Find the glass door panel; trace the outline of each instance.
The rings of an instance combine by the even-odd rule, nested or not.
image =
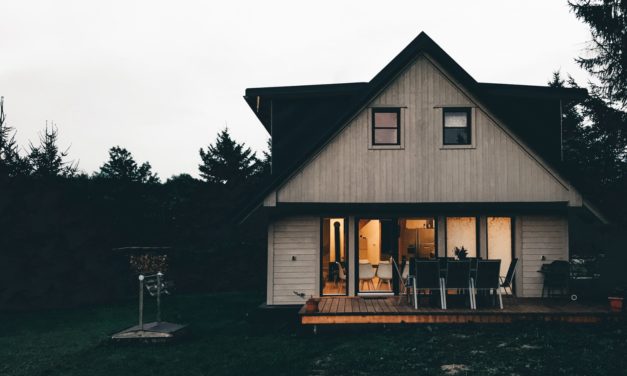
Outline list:
[[[345,221],[343,218],[322,218],[321,239],[321,289],[322,295],[347,295],[348,281],[348,259],[346,250]]]
[[[393,266],[390,261],[390,257],[396,257],[397,247],[396,222],[390,219],[360,219],[358,223],[358,292],[363,293],[393,293],[394,273]]]

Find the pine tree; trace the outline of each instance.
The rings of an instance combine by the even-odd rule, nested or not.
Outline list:
[[[200,175],[205,181],[227,187],[235,187],[244,183],[255,175],[259,169],[258,160],[254,152],[243,144],[240,144],[231,138],[227,127],[218,136],[215,145],[208,145],[206,152],[202,147],[199,151],[202,162],[199,166]]]
[[[581,100],[573,100],[564,102],[562,106],[562,117],[564,156],[564,166],[569,178],[577,183],[578,188],[583,190],[589,197],[596,197],[599,203],[604,205],[607,212],[614,212],[616,219],[627,221],[624,213],[626,202],[623,197],[627,178],[627,135],[624,128],[627,123],[627,113],[610,106],[593,91],[591,95]],[[557,71],[548,86],[559,87],[580,88],[571,76],[565,82]]]
[[[77,165],[72,161],[67,161],[65,158],[67,157],[69,148],[62,152],[59,149],[57,144],[58,138],[58,129],[54,123],[49,128],[47,123],[44,132],[40,136],[40,141],[39,146],[34,146],[31,142],[28,160],[32,171],[32,175],[38,177],[52,177],[56,176],[73,177],[77,172]]]
[[[94,176],[101,178],[128,182],[151,183],[158,183],[159,181],[157,174],[152,172],[151,166],[147,161],[138,166],[131,153],[127,149],[116,146],[109,149],[109,160],[100,167],[100,171]]]
[[[257,175],[263,179],[267,178],[271,175],[272,165],[272,144],[271,139],[268,139],[267,146],[268,150],[263,150],[263,157],[258,163],[258,168]]]
[[[589,25],[592,36],[591,57],[581,57],[576,60],[580,65],[598,79],[601,84],[592,87],[592,91],[598,91],[600,95],[611,103],[617,104],[623,108],[627,107],[627,0],[578,0],[568,3],[571,9],[579,19]]]
[[[27,161],[19,155],[18,147],[15,138],[15,131],[6,125],[6,115],[4,111],[4,97],[0,97],[0,176],[15,176],[28,174],[29,166]]]

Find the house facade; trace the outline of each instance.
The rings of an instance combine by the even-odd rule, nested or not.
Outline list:
[[[462,247],[469,257],[500,260],[503,276],[514,257],[519,263],[515,280],[515,294],[522,297],[540,297],[544,278],[538,271],[543,263],[569,259],[569,215],[580,210],[598,214],[559,171],[561,155],[561,102],[586,95],[585,90],[483,83],[477,82],[423,32],[368,83],[257,88],[247,89],[245,99],[272,137],[272,181],[243,215],[248,220],[264,220],[268,226],[267,305],[301,304],[310,296],[399,295],[401,272],[395,267],[413,259],[453,258]]]

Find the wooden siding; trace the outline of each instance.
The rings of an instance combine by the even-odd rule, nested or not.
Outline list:
[[[541,296],[543,281],[543,276],[539,271],[542,264],[551,262],[555,260],[569,260],[568,247],[568,223],[565,217],[520,216],[522,230],[521,243],[522,264],[518,272],[522,274],[522,292],[521,296],[528,297],[537,297]],[[543,255],[547,260],[542,260]]]
[[[267,299],[270,304],[303,304],[309,296],[317,296],[318,292],[317,273],[319,262],[319,246],[320,226],[319,217],[290,217],[273,222],[269,228],[273,230],[270,236],[273,241],[268,251],[272,254],[272,269],[268,269],[272,276],[268,280],[268,291],[273,295]],[[305,293],[304,299],[294,293]]]
[[[371,106],[403,106],[403,149],[374,149],[369,147],[370,121],[370,109],[364,110],[317,155],[282,185],[277,192],[277,202],[533,202],[572,202],[579,197],[528,152],[425,56],[421,56],[395,80],[372,102]],[[453,149],[442,147],[442,106],[472,106],[473,147]]]

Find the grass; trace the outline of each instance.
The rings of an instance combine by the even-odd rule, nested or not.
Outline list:
[[[314,336],[298,329],[295,315],[274,315],[274,320],[262,317],[256,308],[263,297],[249,293],[220,294],[179,296],[166,299],[164,316],[168,321],[190,323],[190,334],[186,339],[170,344],[116,344],[107,340],[111,334],[136,322],[136,305],[131,302],[114,306],[15,314],[0,314],[0,375],[12,376],[25,375],[160,375],[405,375],[409,374],[530,375],[627,375],[627,324],[582,325],[532,324],[480,326],[476,325],[377,327],[338,328],[325,330]]]

